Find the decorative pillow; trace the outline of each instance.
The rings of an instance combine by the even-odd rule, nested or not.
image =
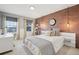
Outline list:
[[[57,27],[55,30],[54,28],[55,34],[55,36],[60,36],[60,31]]]
[[[55,31],[50,31],[50,36],[55,36]]]
[[[50,31],[50,36],[60,36],[60,30],[57,28],[52,28],[54,29]]]

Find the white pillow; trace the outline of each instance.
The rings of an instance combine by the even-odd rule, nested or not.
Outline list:
[[[50,31],[41,31],[41,34],[44,35],[50,35]]]
[[[7,33],[5,34],[4,35],[4,36],[9,37],[14,37],[14,34],[12,33]]]

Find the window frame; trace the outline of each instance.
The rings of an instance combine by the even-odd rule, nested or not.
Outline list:
[[[6,16],[6,32],[11,33],[13,33],[17,32],[17,22],[18,18],[14,17]],[[7,21],[11,21],[16,22],[16,25],[11,28],[15,27],[13,28],[15,28],[15,31],[8,31],[9,26],[7,26]],[[7,19],[8,18],[17,19],[15,21]]]

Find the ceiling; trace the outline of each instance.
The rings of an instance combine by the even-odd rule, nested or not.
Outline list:
[[[51,13],[55,12],[59,10],[65,9],[65,8],[73,6],[75,4],[0,4],[0,11],[1,11],[14,14],[22,16],[24,16],[32,18],[37,18]],[[34,6],[36,8],[34,10],[30,10],[30,6]]]

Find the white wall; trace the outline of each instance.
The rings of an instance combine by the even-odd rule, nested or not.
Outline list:
[[[3,16],[1,12],[0,13],[0,35],[3,31],[2,32],[3,28],[3,19],[2,21],[3,17]]]
[[[0,35],[2,33],[1,24],[1,13],[0,16]]]

